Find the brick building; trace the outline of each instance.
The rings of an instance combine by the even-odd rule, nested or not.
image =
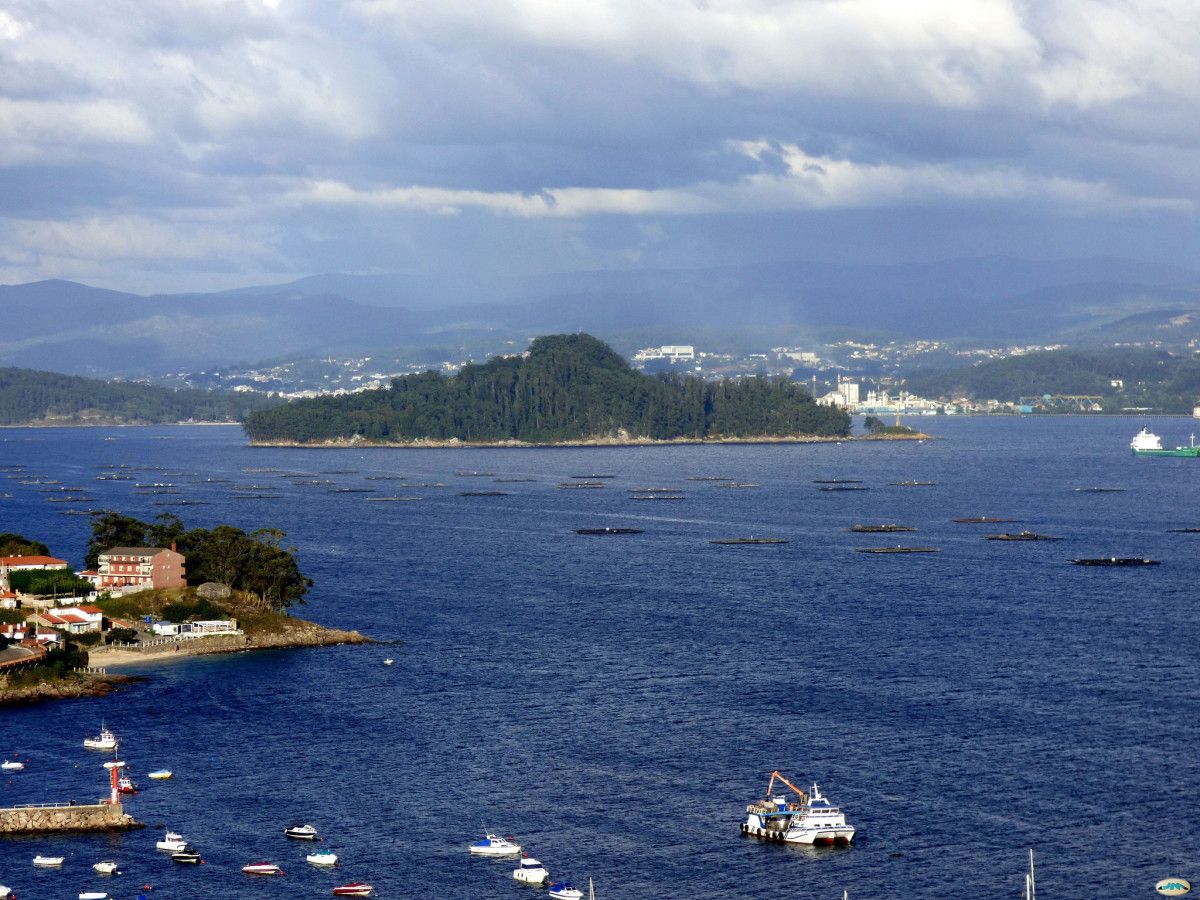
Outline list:
[[[184,556],[172,549],[136,547],[116,547],[105,551],[99,555],[98,574],[96,580],[97,588],[102,591],[124,589],[157,589],[186,586]]]

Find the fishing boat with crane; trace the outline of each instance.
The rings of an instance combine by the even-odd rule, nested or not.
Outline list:
[[[768,840],[809,845],[820,843],[850,843],[854,837],[856,828],[846,822],[844,813],[821,794],[818,786],[813,783],[811,793],[800,790],[777,770],[772,772],[764,798],[747,805],[747,820],[740,826],[743,834]],[[776,781],[796,794],[796,800],[791,800],[785,795],[774,795]]]

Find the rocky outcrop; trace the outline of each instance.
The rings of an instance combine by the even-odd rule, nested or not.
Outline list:
[[[37,834],[126,830],[145,827],[124,811],[122,805],[101,803],[94,805],[61,805],[0,808],[0,835]]]
[[[195,588],[195,593],[202,598],[211,601],[216,601],[228,599],[232,594],[232,589],[227,585],[214,582],[206,582]]]
[[[76,699],[86,697],[103,696],[116,689],[120,685],[141,679],[115,675],[106,675],[41,682],[37,684],[14,687],[0,685],[0,706],[60,699]]]

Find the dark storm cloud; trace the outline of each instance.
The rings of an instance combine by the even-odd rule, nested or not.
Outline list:
[[[129,289],[197,289],[321,270],[508,272],[815,255],[845,259],[1003,251],[1087,254],[1122,245],[1167,253],[1196,228],[1194,172],[1200,156],[1200,13],[1190,0],[1075,2],[1064,0],[841,0],[591,0],[498,0],[488,3],[364,0],[340,5],[263,0],[107,4],[102,16],[90,2],[15,0],[0,9],[0,281],[67,276]]]

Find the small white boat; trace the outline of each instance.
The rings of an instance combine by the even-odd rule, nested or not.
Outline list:
[[[186,841],[182,835],[174,832],[167,831],[164,838],[156,843],[156,849],[173,852],[182,852],[188,846]]]
[[[111,896],[106,892],[81,892],[78,896],[79,900],[111,900]]]
[[[394,659],[392,658],[387,658],[383,661],[386,666],[390,666],[394,664]]]
[[[582,891],[578,889],[569,881],[555,883],[550,885],[548,892],[548,896],[557,900],[582,900],[583,896]]]
[[[333,896],[362,897],[366,897],[370,896],[373,890],[373,886],[367,883],[355,882],[333,888],[332,892]]]
[[[527,857],[522,859],[520,867],[514,870],[511,877],[523,883],[540,885],[546,883],[549,879],[549,873],[538,860]]]
[[[0,885],[0,900],[13,900],[13,895],[11,889],[4,885]]]
[[[118,738],[102,724],[101,730],[98,736],[84,739],[83,746],[88,749],[108,751],[112,751],[117,749],[119,742]]]
[[[0,770],[7,771],[20,771],[25,768],[25,764],[19,761],[13,761],[5,760],[0,765]]]
[[[472,843],[469,847],[469,852],[476,855],[501,857],[518,855],[521,851],[521,846],[505,838],[488,832],[484,840]]]
[[[284,874],[278,865],[271,863],[261,862],[246,865],[242,867],[242,873],[250,875],[273,876],[279,876]]]
[[[93,864],[93,870],[98,873],[108,875],[119,874],[118,863],[111,861],[101,861]]]
[[[318,832],[315,826],[307,823],[302,825],[294,825],[285,829],[285,836],[289,838],[305,840],[316,840],[318,836]]]
[[[317,866],[335,866],[338,861],[338,855],[332,851],[328,850],[320,850],[306,855],[306,861],[310,864]]]
[[[63,865],[64,857],[59,856],[55,857],[50,856],[36,855],[33,860],[33,865],[37,867],[59,867]]]
[[[120,769],[125,767],[125,762],[120,760],[115,759],[110,761],[106,761],[103,765],[104,768],[109,770],[116,769]]]
[[[158,770],[148,773],[147,777],[153,780],[168,780],[173,778],[173,772],[170,770]]]

